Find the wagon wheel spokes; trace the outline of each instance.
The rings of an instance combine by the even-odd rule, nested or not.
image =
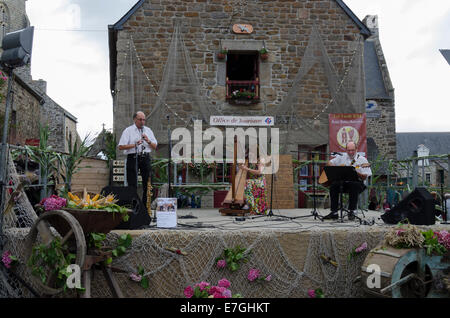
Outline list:
[[[86,252],[86,243],[83,230],[80,224],[74,216],[67,212],[62,210],[44,212],[34,223],[27,237],[26,250],[27,261],[33,259],[33,268],[39,270],[40,277],[33,275],[31,277],[45,295],[55,295],[61,293],[64,289],[64,281],[58,278],[58,268],[63,268],[65,264],[75,264],[82,268],[85,262]],[[45,263],[43,257],[37,257],[41,253],[45,253],[47,248],[54,248],[53,257],[53,263]],[[75,257],[68,255],[73,253]],[[41,281],[44,276],[45,282]],[[61,264],[57,268],[57,264]]]
[[[37,223],[37,227],[38,233],[40,236],[42,240],[45,245],[49,245],[54,239],[55,237],[52,232],[50,228],[50,226],[47,221],[42,220],[42,221]]]
[[[61,242],[61,245],[64,245],[73,234],[74,236],[74,232],[73,229],[70,229],[67,233],[63,238]]]

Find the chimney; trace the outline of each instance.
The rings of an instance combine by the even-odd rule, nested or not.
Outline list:
[[[47,90],[47,82],[45,80],[41,79],[33,81],[34,85],[41,91],[39,92],[46,94]]]
[[[367,15],[363,20],[363,22],[370,30],[374,36],[378,36],[379,35],[378,22],[378,16],[376,15]]]

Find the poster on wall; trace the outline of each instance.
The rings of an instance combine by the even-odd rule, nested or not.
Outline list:
[[[363,156],[367,156],[367,147],[366,124],[366,113],[354,113],[352,114],[329,114],[329,138],[330,152],[346,152],[346,144],[352,140],[357,146],[357,152]]]

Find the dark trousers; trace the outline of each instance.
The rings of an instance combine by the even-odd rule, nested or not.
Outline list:
[[[133,187],[137,190],[137,171],[139,171],[142,177],[142,183],[143,189],[142,202],[146,208],[147,198],[148,180],[151,173],[151,158],[149,154],[139,155],[138,154],[136,162],[136,154],[129,154],[127,157],[127,162],[126,166],[127,178],[128,186]],[[136,163],[137,165],[138,170],[136,170]]]
[[[364,183],[360,181],[344,181],[343,184],[343,193],[349,193],[349,202],[348,209],[353,211],[357,209],[357,203],[359,194],[365,189]],[[341,182],[333,182],[330,187],[330,191],[331,211],[336,213],[339,209],[339,196],[340,192]]]

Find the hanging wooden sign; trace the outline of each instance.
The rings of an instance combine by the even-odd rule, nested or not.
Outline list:
[[[234,24],[233,27],[233,31],[234,33],[243,34],[250,34],[253,32],[253,28],[252,25],[248,24]]]

